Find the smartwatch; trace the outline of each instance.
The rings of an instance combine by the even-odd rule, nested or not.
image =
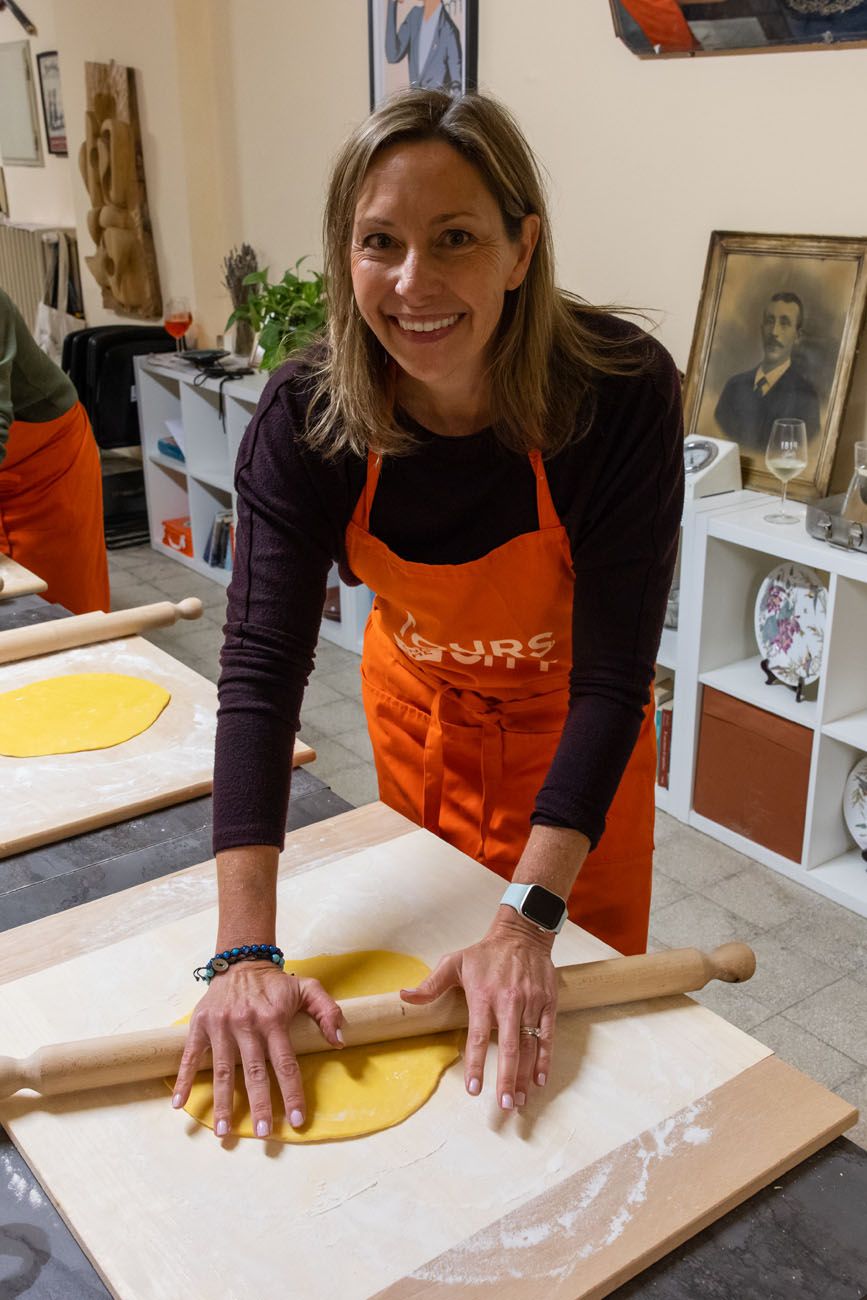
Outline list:
[[[567,904],[561,897],[541,885],[513,883],[509,885],[501,899],[499,904],[510,906],[542,931],[555,934],[559,933],[565,922],[567,915]]]

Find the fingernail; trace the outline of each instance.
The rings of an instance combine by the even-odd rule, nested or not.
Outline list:
[[[502,1108],[507,1109],[513,1108],[514,1104],[513,1098],[511,1094],[505,1093],[502,1095],[501,1104]]]
[[[335,1036],[341,1045],[345,1045],[345,1041],[343,1033],[341,1029],[337,1028],[335,1032]]]
[[[172,1106],[177,1109],[181,1107],[183,1103],[182,1094],[180,1093],[175,1093],[172,1098]]]
[[[266,1120],[262,1119],[257,1122],[256,1127],[256,1137],[263,1138],[268,1136],[270,1131],[270,1126]]]
[[[218,1137],[223,1137],[228,1133],[229,1127],[228,1122],[224,1119],[220,1119],[216,1125],[215,1132]]]
[[[525,1105],[526,1101],[526,1094],[520,1091],[516,1093],[516,1103],[518,1107]]]
[[[467,1087],[470,1094],[475,1096],[479,1094],[481,1086],[479,1079],[474,1077],[469,1080]]]
[[[290,1123],[293,1128],[297,1128],[301,1127],[304,1121],[303,1113],[297,1109],[292,1109],[290,1116]]]
[[[545,1085],[547,1077],[545,1073],[539,1073],[537,1076],[537,1085],[541,1087]]]

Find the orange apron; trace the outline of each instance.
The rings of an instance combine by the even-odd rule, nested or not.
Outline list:
[[[107,559],[104,539],[101,472],[98,450],[86,412],[78,403],[56,420],[37,423],[14,421],[10,427],[6,456],[0,464],[0,549],[48,583],[44,598],[77,613],[110,609]]]
[[[376,593],[364,639],[362,689],[382,800],[510,881],[529,834],[531,813],[560,739],[568,708],[574,575],[568,538],[553,505],[540,453],[530,452],[537,488],[539,531],[519,535],[477,560],[457,565],[432,565],[402,560],[369,532],[370,513],[381,465],[380,457],[369,455],[366,484],[346,533],[347,559],[354,574]],[[637,743],[610,809],[603,838],[586,860],[568,900],[570,918],[626,955],[645,951],[651,890],[656,745],[653,710],[648,706]]]

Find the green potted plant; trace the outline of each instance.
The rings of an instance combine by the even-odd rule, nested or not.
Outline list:
[[[261,367],[269,371],[278,367],[290,354],[309,343],[325,324],[326,314],[323,274],[313,271],[307,279],[299,275],[300,267],[306,258],[302,257],[277,283],[268,283],[269,268],[252,272],[244,277],[242,284],[251,288],[250,297],[232,312],[226,324],[227,329],[237,322],[248,322],[258,337],[258,345],[263,351]]]

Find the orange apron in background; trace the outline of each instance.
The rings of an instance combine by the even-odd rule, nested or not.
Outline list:
[[[370,512],[382,462],[369,455],[366,484],[346,533],[347,559],[354,574],[377,594],[365,635],[362,663],[363,695],[382,800],[510,881],[530,831],[530,816],[560,739],[568,707],[574,577],[568,538],[553,505],[540,453],[529,454],[537,483],[538,531],[517,536],[478,560],[456,565],[431,565],[402,560],[369,532]],[[609,812],[604,836],[585,862],[568,901],[570,918],[626,955],[645,951],[651,891],[656,745],[653,711],[648,705],[639,737]]]
[[[66,414],[52,421],[37,423],[14,421],[10,427],[6,455],[0,466],[0,550],[46,581],[45,600],[63,605],[73,613],[110,609],[108,570],[103,527],[102,484],[98,450],[86,412],[78,402]]]

